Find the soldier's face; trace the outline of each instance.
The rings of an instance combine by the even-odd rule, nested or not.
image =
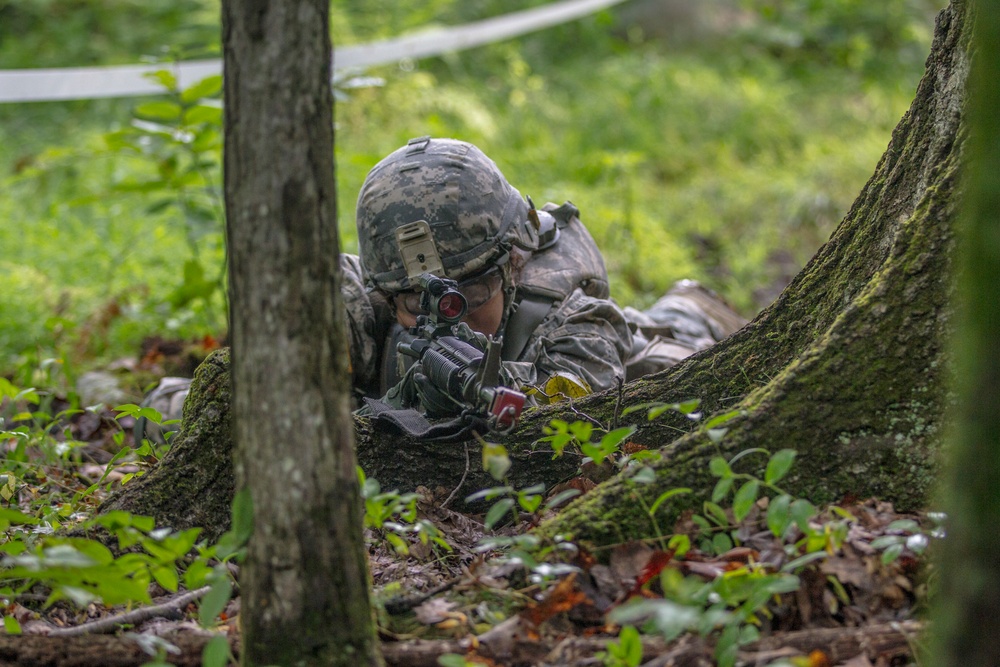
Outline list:
[[[502,319],[504,294],[501,290],[494,294],[491,298],[475,309],[469,312],[463,319],[471,329],[480,333],[491,335],[496,333]],[[397,319],[400,325],[408,328],[416,325],[416,315],[408,311],[399,299],[395,303]]]

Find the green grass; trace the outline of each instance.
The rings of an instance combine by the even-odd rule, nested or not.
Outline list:
[[[344,249],[355,250],[354,209],[356,194],[370,166],[411,137],[427,134],[470,139],[497,161],[511,182],[537,202],[573,200],[605,253],[615,296],[622,304],[647,306],[677,278],[696,277],[724,295],[747,316],[763,306],[830,234],[868,178],[915,89],[929,42],[931,0],[901,0],[863,14],[867,23],[848,33],[857,0],[841,0],[817,9],[804,0],[794,5],[807,14],[775,16],[750,1],[730,6],[742,28],[707,33],[692,41],[644,40],[636,27],[617,26],[610,12],[521,39],[418,63],[412,70],[384,66],[365,73],[385,78],[384,86],[351,90],[335,111],[339,222]],[[223,329],[226,313],[220,296],[185,301],[177,296],[194,249],[209,281],[222,272],[221,222],[198,221],[175,205],[156,205],[167,195],[219,187],[218,175],[182,186],[162,174],[187,159],[177,146],[158,147],[144,155],[108,142],[109,132],[129,126],[136,100],[0,105],[0,178],[5,196],[0,201],[0,274],[5,296],[0,302],[0,372],[53,353],[86,364],[134,354],[144,334],[191,336]],[[178,30],[184,21],[162,3],[150,3],[149,26],[131,40],[85,43],[76,32],[82,18],[66,23],[66,58],[79,62],[125,62],[174,39],[190,53],[197,33],[209,51],[214,1],[191,1],[193,30]],[[380,14],[364,14],[365,3],[347,2],[334,7],[334,36],[338,44],[400,33],[434,20],[450,23],[521,8],[501,3],[427,0],[412,7],[378,4]],[[0,67],[71,64],[37,41],[28,10],[41,14],[50,3],[35,0],[19,7],[24,34],[0,34]],[[101,0],[88,20],[117,36],[123,15],[142,7],[126,0]],[[167,185],[150,192],[122,185],[159,177]],[[87,13],[81,3],[61,0],[56,5]],[[26,57],[28,47],[38,49],[37,60]]]

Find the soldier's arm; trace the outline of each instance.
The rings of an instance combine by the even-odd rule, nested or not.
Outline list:
[[[622,312],[613,301],[586,296],[581,290],[576,290],[567,299],[559,303],[536,330],[519,361],[532,363],[536,369],[538,384],[559,371],[571,373],[583,378],[595,392],[616,386],[618,378],[625,379],[625,362],[631,350],[632,335]]]
[[[349,326],[349,339],[352,386],[363,392],[373,387],[377,389],[379,377],[379,364],[381,349],[388,329],[385,321],[387,304],[383,304],[380,297],[367,291],[363,280],[359,257],[345,253],[340,255],[340,266],[343,277],[341,293],[343,298]]]

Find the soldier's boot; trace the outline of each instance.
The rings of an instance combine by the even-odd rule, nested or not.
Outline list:
[[[142,407],[152,407],[162,415],[161,423],[157,424],[141,417],[137,420],[134,430],[134,440],[138,444],[147,439],[157,444],[165,444],[168,434],[179,429],[185,400],[190,390],[192,379],[179,377],[164,377],[157,386],[146,397],[141,404]],[[170,424],[163,424],[168,421],[175,422]]]
[[[708,347],[732,334],[746,324],[747,320],[738,314],[717,294],[693,280],[680,280],[650,308],[640,311],[630,307],[625,309],[626,318],[636,327],[632,354],[626,365],[626,379],[630,380],[669,368],[688,356]]]

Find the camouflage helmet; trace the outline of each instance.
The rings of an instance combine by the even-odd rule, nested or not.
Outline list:
[[[379,162],[369,173],[358,195],[356,220],[362,265],[368,278],[376,287],[391,293],[412,287],[411,278],[424,271],[442,273],[450,279],[460,279],[480,273],[485,267],[505,262],[513,244],[524,246],[529,208],[518,191],[509,184],[495,163],[474,145],[459,140],[422,138],[414,139]]]

